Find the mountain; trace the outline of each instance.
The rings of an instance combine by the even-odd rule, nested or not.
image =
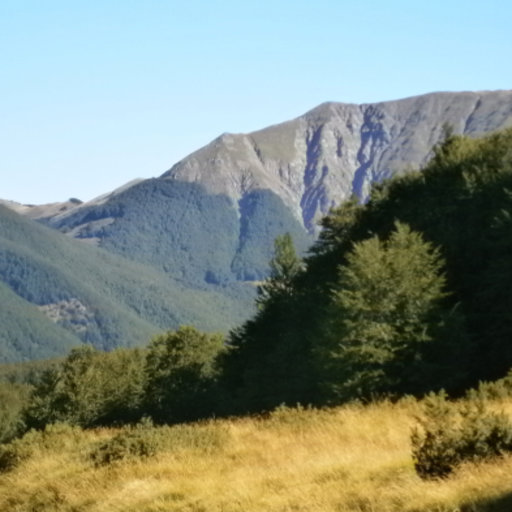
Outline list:
[[[240,284],[222,293],[212,289],[207,290],[185,286],[181,282],[146,265],[131,261],[101,249],[89,246],[22,216],[0,205],[0,326],[0,362],[51,357],[64,354],[71,346],[86,342],[103,349],[140,345],[148,341],[151,336],[166,329],[176,328],[181,324],[192,324],[207,330],[226,330],[250,314],[248,307],[254,295],[252,287]]]
[[[278,195],[308,230],[314,231],[319,218],[327,213],[329,209],[354,194],[363,199],[367,198],[372,184],[412,167],[419,167],[427,161],[433,147],[443,136],[443,127],[449,125],[456,134],[477,135],[512,125],[512,91],[435,93],[394,101],[359,105],[329,102],[321,105],[296,119],[248,134],[225,134],[179,162],[163,175],[164,179],[202,183],[210,193],[225,194],[236,203],[256,189],[268,189]]]
[[[413,167],[421,167],[429,158],[433,146],[442,139],[446,126],[450,126],[454,132],[475,135],[512,125],[512,91],[436,93],[396,101],[359,105],[336,103],[325,103],[296,119],[249,134],[224,134],[176,164],[159,178],[132,183],[98,200],[73,208],[64,205],[63,211],[39,216],[43,222],[70,235],[164,271],[186,283],[222,285],[237,280],[260,280],[266,276],[274,238],[286,231],[290,231],[300,252],[307,248],[317,230],[317,222],[331,208],[354,194],[365,200],[372,184]]]
[[[190,323],[200,327],[226,330],[250,315],[257,282],[267,277],[275,237],[289,231],[300,254],[305,252],[317,233],[318,220],[334,206],[356,193],[365,202],[372,183],[426,164],[434,145],[441,141],[448,125],[454,132],[474,136],[512,125],[512,91],[435,93],[395,101],[358,105],[327,102],[295,119],[248,134],[224,134],[182,160],[158,178],[135,181],[85,204],[76,199],[50,205],[20,205],[7,201],[2,202],[12,210],[61,232],[51,231],[0,208],[0,225],[22,225],[28,236],[14,242],[0,233],[0,246],[4,261],[0,276],[7,289],[0,289],[0,294],[16,294],[26,308],[37,306],[37,314],[58,327],[67,326],[72,339],[62,340],[67,347],[73,340],[90,341],[103,347],[134,344],[155,330]],[[88,326],[84,332],[75,326],[83,315]],[[102,312],[101,318],[90,313],[92,307]],[[8,250],[16,254],[15,259],[4,256]],[[71,309],[79,316],[68,320]],[[108,313],[106,301],[116,310]],[[36,274],[34,284],[26,280]]]
[[[273,253],[273,241],[277,236],[287,232],[291,233],[300,252],[305,251],[312,241],[299,221],[276,193],[267,189],[255,189],[247,193],[237,204],[227,195],[208,193],[202,184],[161,178],[142,181],[99,203],[86,204],[67,213],[40,220],[57,229],[83,241],[89,242],[130,259],[143,263],[182,281],[187,286],[218,286],[222,293],[226,286],[237,281],[257,281],[265,278],[268,273],[268,263]]]

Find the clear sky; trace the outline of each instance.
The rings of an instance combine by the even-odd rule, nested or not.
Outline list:
[[[179,160],[224,132],[248,132],[299,116],[324,101],[362,103],[389,100],[436,91],[512,89],[512,2],[508,0],[359,1],[355,0],[186,0],[0,0],[0,198],[26,203],[46,203],[76,197],[87,201],[135,178],[159,176]]]

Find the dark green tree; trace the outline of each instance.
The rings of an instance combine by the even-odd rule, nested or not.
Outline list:
[[[24,430],[24,425],[22,411],[27,401],[29,386],[17,383],[5,382],[0,382],[0,443],[8,442]]]
[[[189,326],[182,326],[179,330],[156,336],[150,343],[146,360],[145,373],[146,377],[145,400],[145,410],[150,413],[155,421],[170,423],[197,419],[207,417],[212,414],[215,408],[216,390],[218,373],[217,360],[221,353],[226,350],[223,336],[219,334],[207,334]]]
[[[99,351],[90,346],[82,346],[72,350],[63,362],[43,373],[32,391],[25,414],[28,427],[42,428],[46,425],[58,421],[64,421],[85,427],[115,423],[131,422],[139,417],[139,409],[143,388],[143,369],[144,359],[142,351],[135,349],[119,349],[109,353]]]
[[[289,233],[276,237],[274,244],[274,257],[269,261],[270,271],[270,276],[258,288],[258,297],[257,302],[261,307],[268,301],[278,296],[293,294],[293,281],[295,277],[303,268],[303,262],[298,256],[295,249],[292,237]]]
[[[294,405],[299,401],[310,403],[315,390],[311,382],[309,350],[309,338],[302,335],[302,326],[307,317],[302,310],[297,308],[297,287],[296,282],[304,272],[304,263],[296,254],[291,236],[287,234],[276,238],[274,255],[270,263],[272,271],[269,279],[260,286],[258,301],[259,308],[256,316],[231,332],[227,342],[231,349],[222,360],[224,390],[229,398],[228,411],[243,413],[271,409],[283,403]]]
[[[326,373],[325,385],[334,402],[355,398],[369,398],[373,395],[401,392],[417,393],[448,384],[454,375],[443,375],[444,364],[453,363],[453,339],[457,334],[450,333],[452,341],[448,342],[447,325],[460,327],[461,320],[456,310],[444,311],[443,302],[446,297],[444,277],[441,272],[443,264],[438,251],[418,233],[411,231],[407,225],[396,223],[395,230],[386,242],[376,236],[356,244],[346,258],[346,264],[340,267],[339,282],[334,293],[325,345],[318,348],[319,359]]]

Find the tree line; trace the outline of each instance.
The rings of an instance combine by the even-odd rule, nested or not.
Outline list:
[[[322,219],[322,233],[305,258],[298,258],[290,235],[277,237],[270,277],[258,288],[257,313],[225,337],[187,327],[155,337],[147,348],[101,352],[89,347],[75,348],[65,359],[38,375],[28,388],[13,381],[1,389],[11,397],[5,409],[18,412],[4,421],[4,437],[31,427],[39,428],[59,420],[86,426],[132,422],[149,415],[155,422],[172,423],[222,415],[257,413],[285,404],[335,405],[348,401],[421,394],[442,389],[457,396],[482,380],[498,380],[512,367],[512,266],[510,262],[512,235],[512,129],[475,139],[447,134],[422,170],[403,174],[374,187],[366,205],[351,198]]]

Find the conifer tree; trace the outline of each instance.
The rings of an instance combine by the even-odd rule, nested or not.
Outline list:
[[[298,256],[295,249],[292,237],[289,232],[277,237],[274,242],[274,257],[269,261],[270,271],[270,276],[258,289],[258,296],[257,303],[261,306],[273,298],[279,295],[290,295],[293,290],[292,283],[294,278],[300,271],[303,268],[302,261]]]

